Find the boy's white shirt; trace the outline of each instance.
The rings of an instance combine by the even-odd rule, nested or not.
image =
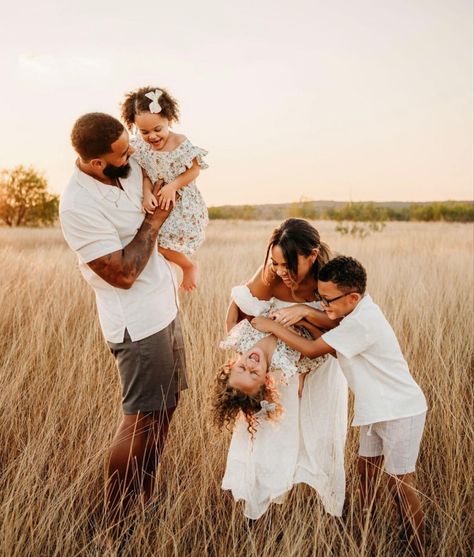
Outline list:
[[[157,248],[153,249],[148,262],[130,289],[117,288],[107,283],[88,266],[88,262],[123,248],[133,240],[144,219],[142,208],[142,172],[138,163],[130,159],[131,171],[128,177],[120,180],[123,191],[105,185],[76,168],[70,181],[61,198],[59,213],[64,236],[68,244],[78,255],[80,269],[85,279],[95,291],[100,323],[105,337],[110,342],[119,343],[123,341],[126,327],[133,342],[139,340],[166,328],[176,317],[178,309],[178,300],[174,273],[169,264],[158,252]]]
[[[357,426],[412,416],[420,414],[427,410],[426,400],[422,391],[411,375],[395,334],[380,308],[373,301],[366,293],[351,313],[345,317],[337,327],[323,334],[321,338],[336,351],[340,366],[354,395],[354,417],[352,425]]]

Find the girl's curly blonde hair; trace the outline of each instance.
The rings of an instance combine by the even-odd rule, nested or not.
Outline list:
[[[229,379],[231,370],[235,363],[235,360],[230,360],[219,368],[215,376],[213,386],[211,398],[211,403],[213,411],[213,423],[220,429],[224,427],[231,431],[240,413],[242,413],[248,424],[248,431],[253,436],[258,425],[259,418],[257,415],[262,409],[261,402],[264,400],[275,405],[275,409],[267,413],[267,418],[271,420],[277,420],[281,415],[283,408],[279,401],[280,396],[272,377],[269,374],[265,383],[256,394],[251,396],[229,385]]]

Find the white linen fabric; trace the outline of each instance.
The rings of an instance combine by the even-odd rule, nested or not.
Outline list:
[[[160,231],[158,238],[158,245],[191,256],[205,239],[205,229],[209,221],[206,204],[194,181],[189,184],[179,189],[177,193],[176,204]],[[136,151],[132,156],[145,170],[153,183],[159,180],[170,183],[192,166],[195,158],[202,170],[209,167],[202,158],[207,155],[207,151],[195,146],[186,138],[176,149],[168,152],[153,150],[139,135],[131,138],[131,143]]]
[[[360,426],[359,456],[368,457],[385,456],[383,465],[387,473],[394,475],[402,475],[415,472],[426,416],[426,412],[414,416]]]
[[[424,394],[411,375],[395,334],[380,308],[373,301],[369,294],[365,294],[352,312],[341,320],[338,326],[322,335],[322,339],[335,350],[342,370],[355,397],[353,426],[357,426],[412,416],[426,412],[427,406]]]
[[[257,519],[262,516],[272,502],[282,503],[285,495],[297,483],[306,483],[317,491],[327,512],[337,516],[341,516],[345,493],[344,448],[347,430],[347,384],[335,358],[329,357],[306,377],[302,397],[298,397],[298,373],[286,378],[282,370],[272,371],[277,381],[284,413],[277,422],[260,419],[253,440],[248,431],[247,422],[242,417],[237,420],[229,448],[222,488],[231,491],[235,499],[244,501],[244,513],[248,518]],[[257,300],[245,285],[232,289],[233,299],[243,312],[249,315],[261,315],[273,307],[277,309],[293,304],[274,298],[269,301]],[[314,308],[318,303],[310,303]]]
[[[130,289],[120,289],[109,284],[90,269],[87,263],[105,255],[121,249],[131,242],[143,222],[144,214],[141,209],[142,201],[142,174],[140,166],[130,159],[131,171],[127,179],[119,179],[124,190],[103,184],[76,168],[70,181],[61,197],[59,213],[62,230],[68,244],[77,253],[81,274],[94,290],[101,327],[106,340],[116,343],[123,342],[125,329],[129,332],[132,341],[140,340],[164,329],[176,318],[178,307],[178,299],[174,274],[168,262],[154,248],[146,265]]]

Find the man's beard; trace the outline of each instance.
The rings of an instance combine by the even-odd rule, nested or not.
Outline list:
[[[129,163],[123,166],[115,166],[109,163],[108,162],[102,173],[109,178],[127,178],[131,170],[131,167]]]

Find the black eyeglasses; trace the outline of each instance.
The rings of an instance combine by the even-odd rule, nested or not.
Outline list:
[[[331,303],[336,301],[350,294],[357,293],[359,293],[355,291],[350,291],[352,292],[348,292],[336,297],[332,298],[333,299],[328,299],[321,296],[319,296],[321,304],[325,306],[329,307]]]

